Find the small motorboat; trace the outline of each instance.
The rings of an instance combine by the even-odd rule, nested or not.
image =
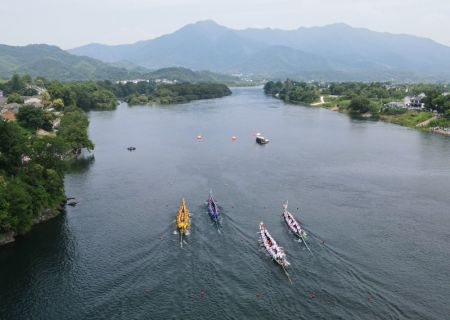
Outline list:
[[[278,246],[276,242],[265,227],[263,222],[261,222],[259,226],[259,232],[261,236],[262,245],[265,249],[266,251],[276,263],[278,263],[280,266],[285,267],[289,266],[290,264],[287,260],[286,256],[282,247]]]
[[[270,140],[261,135],[257,135],[256,138],[256,142],[259,144],[266,144],[270,142]]]

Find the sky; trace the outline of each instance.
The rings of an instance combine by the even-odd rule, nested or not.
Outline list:
[[[301,27],[319,26],[341,22],[357,27],[362,27],[377,31],[417,35],[430,38],[440,43],[450,46],[450,0],[268,0],[0,0],[0,43],[11,45],[24,45],[32,43],[48,43],[67,49],[91,43],[120,44],[150,39],[172,32],[187,24],[203,20],[213,20],[222,25],[236,29],[243,29],[248,27],[290,29]]]

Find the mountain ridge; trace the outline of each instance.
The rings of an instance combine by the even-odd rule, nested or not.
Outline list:
[[[203,69],[227,73],[242,72],[273,77],[289,76],[294,73],[300,78],[307,80],[387,80],[398,77],[404,80],[427,79],[432,80],[450,80],[450,71],[442,71],[450,68],[450,48],[431,39],[415,36],[372,31],[365,28],[355,28],[343,23],[337,23],[319,27],[301,27],[289,30],[266,28],[262,29],[252,28],[237,30],[222,26],[209,19],[186,25],[174,32],[152,39],[117,46],[111,45],[91,44],[69,50],[72,54],[89,56],[107,62],[113,62],[118,59],[125,60],[149,68],[177,66],[198,70]],[[271,50],[277,53],[272,59],[266,55],[267,61],[262,60],[263,53]],[[320,60],[325,61],[322,65],[315,63]],[[307,66],[311,64],[316,66],[314,70]],[[287,47],[285,51],[279,50],[281,46]],[[282,64],[284,71],[276,68]],[[311,60],[304,59],[308,54]]]
[[[175,80],[179,82],[221,82],[229,84],[238,84],[243,82],[238,78],[230,75],[216,73],[205,70],[194,71],[189,69],[172,67],[163,69],[151,70],[123,59],[113,63],[107,63],[89,57],[72,55],[56,46],[43,44],[35,44],[24,46],[9,46],[0,44],[0,79],[10,79],[13,74],[28,74],[33,77],[42,76],[50,80],[76,81],[85,80],[111,80],[144,79],[153,80],[160,79]]]

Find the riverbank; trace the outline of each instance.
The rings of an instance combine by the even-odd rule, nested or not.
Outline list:
[[[45,209],[41,215],[33,219],[31,227],[26,233],[20,234],[14,231],[8,231],[4,233],[0,233],[0,247],[14,242],[16,241],[16,237],[26,235],[27,232],[31,231],[34,226],[50,220],[55,218],[64,212],[65,208],[66,200],[57,207],[52,209]]]
[[[220,98],[226,96],[228,96],[232,94],[231,90],[225,85],[216,83],[179,83],[167,85],[166,84],[155,86],[152,84],[144,83],[143,85],[148,87],[146,93],[133,93],[123,98],[130,105],[141,105],[164,104],[171,104],[184,103],[196,100]]]
[[[268,81],[264,87],[264,93],[288,103],[303,104],[318,107],[323,107],[331,110],[349,114],[354,117],[383,121],[428,132],[433,132],[448,135],[450,124],[450,95],[446,94],[447,87],[439,84],[394,84],[386,83],[340,82],[342,83],[296,82],[289,79],[283,82]]]
[[[417,129],[423,131],[443,134],[448,136],[448,132],[443,129],[437,130],[435,129],[434,122],[439,120],[435,113],[426,111],[410,110],[398,110],[395,112],[389,109],[375,114],[368,112],[359,114],[360,117],[368,119],[380,120],[386,122],[406,127]],[[323,103],[315,104],[310,104],[310,106],[316,106],[325,108],[334,111],[350,114],[349,106],[352,100],[338,100],[337,96],[330,97],[332,98],[323,97]],[[380,104],[379,108],[383,110]],[[372,104],[377,102],[371,101]]]

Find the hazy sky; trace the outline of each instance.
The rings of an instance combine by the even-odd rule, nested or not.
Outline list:
[[[358,27],[364,27],[377,31],[412,34],[431,38],[439,42],[450,46],[450,0],[259,0],[0,0],[1,15],[0,22],[0,43],[12,45],[22,45],[32,43],[45,43],[54,44],[66,49],[93,42],[112,44],[128,43],[151,38],[172,32],[186,24],[202,20],[211,19],[223,25],[238,29],[250,27],[268,27],[286,29],[294,29],[300,26],[318,26],[338,22],[342,22]]]

